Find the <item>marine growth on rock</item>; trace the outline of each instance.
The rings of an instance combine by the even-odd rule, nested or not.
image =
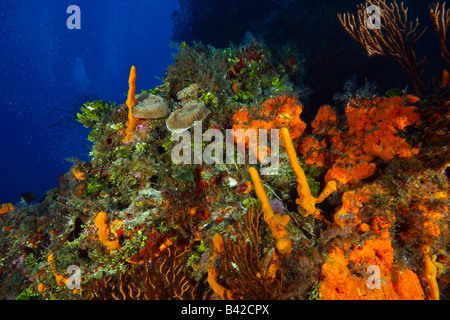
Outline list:
[[[128,100],[115,103],[99,101],[85,103],[77,119],[91,130],[89,136],[92,146],[89,160],[72,159],[73,167],[60,177],[58,187],[49,191],[39,203],[0,204],[0,297],[4,299],[236,299],[436,299],[448,296],[449,268],[449,170],[450,87],[439,88],[430,96],[352,97],[341,112],[332,105],[305,107],[307,100],[289,80],[283,58],[273,54],[263,43],[254,39],[240,46],[218,49],[200,44],[181,46],[161,85],[154,88],[136,88],[139,66],[131,67]],[[203,128],[223,133],[228,129],[279,130],[279,151],[276,143],[268,144],[263,151],[279,158],[277,169],[262,175],[267,165],[261,156],[251,165],[247,160],[255,149],[250,140],[236,136],[233,141],[215,140],[215,148],[245,146],[244,162],[186,163],[176,164],[172,158],[176,132],[194,136],[194,121],[201,121]],[[72,279],[66,272],[71,265],[78,268],[80,289],[74,289]],[[192,141],[201,151],[209,150],[213,156],[216,151],[203,141]],[[136,96],[136,89],[144,92]]]

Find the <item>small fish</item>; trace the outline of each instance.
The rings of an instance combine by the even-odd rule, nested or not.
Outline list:
[[[36,195],[35,193],[31,192],[26,192],[21,195],[20,198],[22,202],[23,203],[27,204],[31,202],[35,199]]]

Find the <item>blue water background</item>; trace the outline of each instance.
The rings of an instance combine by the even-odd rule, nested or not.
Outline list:
[[[49,1],[37,0],[17,1],[5,0],[0,2],[0,147],[0,203],[17,202],[22,193],[30,191],[37,193],[36,201],[40,199],[48,189],[57,187],[59,175],[68,171],[72,163],[66,160],[73,157],[88,161],[91,143],[87,139],[88,130],[76,121],[76,115],[86,96],[107,101],[115,101],[119,104],[126,100],[130,67],[136,65],[138,74],[137,89],[148,89],[160,84],[166,68],[173,60],[171,42],[173,27],[170,15],[178,6],[177,0],[136,0],[132,1],[106,0]],[[65,12],[70,5],[78,5],[81,10],[81,30],[69,30],[65,24],[70,15]]]

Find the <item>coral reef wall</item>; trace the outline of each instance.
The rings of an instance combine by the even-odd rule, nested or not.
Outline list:
[[[162,84],[153,88],[141,88],[139,66],[130,66],[130,78],[122,80],[129,99],[115,103],[99,100],[86,102],[78,114],[78,121],[91,130],[88,138],[92,143],[89,162],[73,159],[73,167],[59,178],[59,187],[48,191],[40,203],[1,204],[0,216],[0,297],[4,299],[416,299],[438,299],[448,293],[449,273],[449,125],[450,87],[442,87],[424,98],[402,92],[389,96],[348,95],[344,111],[325,104],[313,113],[304,108],[302,95],[291,80],[285,55],[274,54],[265,43],[254,39],[221,50],[210,45],[181,43],[172,65],[168,68]],[[222,153],[223,149],[231,146],[245,152]],[[225,139],[227,129],[236,129],[230,140]],[[236,132],[254,132],[244,137]]]

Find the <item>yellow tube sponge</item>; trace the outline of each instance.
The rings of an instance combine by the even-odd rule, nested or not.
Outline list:
[[[430,256],[430,248],[428,245],[424,245],[421,249],[424,259],[424,277],[427,283],[430,290],[431,301],[432,300],[439,300],[440,298],[439,293],[439,289],[438,284],[436,278],[438,269],[436,265],[433,261]]]
[[[289,254],[292,249],[292,244],[290,239],[284,226],[288,223],[290,219],[290,215],[284,215],[274,214],[273,210],[270,204],[261,182],[260,177],[257,171],[254,167],[250,167],[249,172],[252,179],[257,196],[262,203],[263,212],[264,220],[269,226],[271,230],[272,234],[277,241],[276,247],[281,254]]]
[[[110,231],[109,227],[107,223],[107,213],[101,211],[101,212],[96,213],[95,219],[94,221],[97,228],[97,231],[99,238],[100,241],[111,250],[116,250],[120,248],[120,244],[119,244],[118,240],[110,240]]]
[[[233,300],[231,296],[231,292],[220,284],[217,282],[218,277],[218,273],[214,264],[216,259],[218,259],[221,254],[225,253],[225,245],[223,237],[220,234],[216,233],[213,238],[214,255],[211,256],[209,265],[207,269],[208,273],[208,282],[211,287],[214,291],[217,294],[223,299]]]
[[[335,180],[330,180],[326,185],[319,197],[315,198],[311,193],[305,174],[298,161],[297,155],[290,136],[288,128],[282,128],[281,133],[284,144],[285,149],[298,182],[297,190],[299,197],[296,201],[297,204],[307,212],[304,216],[312,215],[316,218],[320,218],[320,211],[314,206],[318,203],[320,203],[325,200],[328,196],[336,191],[337,187]]]

